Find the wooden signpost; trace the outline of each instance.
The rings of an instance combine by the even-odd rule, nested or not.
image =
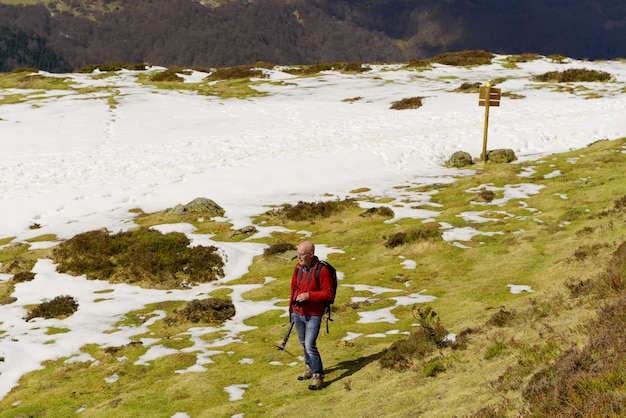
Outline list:
[[[501,89],[497,88],[492,88],[489,82],[484,86],[479,87],[479,106],[485,106],[484,136],[483,134],[483,148],[481,156],[482,162],[486,161],[487,155],[487,135],[488,131],[489,109],[493,106],[498,107],[500,104],[501,93]]]

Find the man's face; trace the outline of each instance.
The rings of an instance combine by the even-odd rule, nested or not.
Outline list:
[[[303,265],[308,266],[312,263],[313,254],[310,250],[306,248],[298,247],[297,251],[297,255],[299,262]]]

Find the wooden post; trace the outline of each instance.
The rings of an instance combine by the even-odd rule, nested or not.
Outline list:
[[[489,110],[491,106],[499,106],[501,94],[501,90],[497,88],[492,88],[490,83],[488,82],[485,87],[480,87],[479,92],[479,106],[485,106],[485,117],[484,126],[483,145],[481,159],[484,163],[487,158],[487,140],[488,132]]]
[[[491,87],[489,81],[486,85],[485,94],[486,99],[485,102],[485,112],[484,127],[483,142],[483,146],[481,155],[481,159],[484,163],[486,161],[487,153],[487,147],[488,125],[489,117],[490,101],[490,97]]]

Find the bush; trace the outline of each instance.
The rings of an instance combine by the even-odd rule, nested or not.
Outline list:
[[[80,69],[75,72],[80,73],[91,73],[97,70],[104,72],[109,72],[118,71],[122,69],[125,69],[138,71],[142,71],[146,69],[146,65],[142,63],[135,63],[135,64],[120,62],[116,62],[114,63],[89,65]]]
[[[175,317],[182,318],[193,323],[221,323],[231,318],[235,315],[235,308],[233,304],[230,300],[215,298],[208,298],[210,299],[199,300],[195,299],[190,302],[183,308],[179,310],[175,309],[173,313]],[[170,319],[170,323],[178,321]]]
[[[363,213],[358,216],[365,217],[372,217],[376,216],[386,218],[393,218],[395,215],[394,211],[390,208],[385,206],[382,206],[378,207],[374,207],[367,210]]]
[[[285,252],[290,251],[296,250],[297,248],[294,244],[282,242],[280,243],[274,244],[264,250],[264,256],[268,256],[285,253]]]
[[[360,73],[368,71],[372,68],[360,62],[353,62],[349,63],[343,62],[337,62],[335,63],[317,63],[312,65],[294,68],[285,69],[284,72],[296,75],[308,75],[317,74],[323,71],[328,71],[335,70],[333,71],[353,72]]]
[[[15,274],[12,279],[14,283],[19,283],[31,281],[35,278],[35,273],[28,271],[23,271]]]
[[[448,344],[445,339],[448,332],[440,323],[439,319],[434,311],[429,307],[419,308],[414,307],[414,314],[418,320],[420,327],[410,333],[406,339],[399,340],[395,342],[387,349],[385,349],[379,361],[381,367],[393,369],[397,371],[407,371],[413,364],[413,359],[422,358],[436,349],[447,346]],[[437,372],[442,371],[437,368]]]
[[[524,53],[517,55],[513,55],[506,58],[506,61],[516,63],[521,63],[530,62],[541,59],[541,55],[533,53]]]
[[[478,92],[480,87],[481,87],[481,83],[479,82],[472,83],[468,82],[463,82],[460,87],[456,89],[456,91],[473,92]]]
[[[388,238],[384,245],[389,248],[394,248],[403,245],[415,242],[424,241],[436,241],[442,239],[442,233],[437,229],[419,229],[406,232],[398,232],[394,234]]]
[[[581,349],[572,348],[563,353],[554,363],[532,376],[522,395],[528,403],[529,413],[533,416],[567,417],[576,416],[626,416],[626,397],[624,390],[626,386],[626,306],[626,297],[621,297],[615,302],[599,310],[598,318],[588,325],[588,344]]]
[[[320,202],[299,202],[295,205],[287,204],[281,208],[269,212],[269,215],[273,216],[284,217],[293,221],[304,221],[322,218],[327,218],[343,211],[357,206],[356,200],[349,198],[344,200],[340,200]]]
[[[184,72],[181,68],[169,68],[169,69],[153,74],[148,79],[153,82],[183,82],[184,78],[177,74]]]
[[[447,65],[458,66],[463,66],[486,65],[491,64],[494,54],[481,50],[467,50],[469,51],[449,52],[438,55],[430,59],[431,62]]]
[[[224,68],[219,68],[214,71],[204,79],[210,81],[221,80],[246,79],[253,78],[262,78],[266,76],[262,71],[251,66],[247,65],[248,66],[240,66]]]
[[[538,75],[532,78],[533,81],[546,82],[605,82],[610,80],[612,76],[608,73],[603,71],[591,70],[582,68],[580,69],[569,69],[561,72],[555,71],[545,73],[541,75]]]
[[[27,321],[37,317],[49,319],[50,318],[57,318],[62,319],[71,315],[78,309],[78,303],[74,297],[66,295],[64,296],[59,296],[49,301],[44,299],[41,304],[30,310],[24,318]]]
[[[146,227],[111,235],[105,230],[93,231],[80,234],[60,244],[53,249],[52,256],[54,261],[58,263],[57,272],[79,275],[84,274],[90,279],[108,280],[114,282],[138,283],[147,287],[160,288],[174,288],[212,281],[224,276],[224,263],[215,246],[207,247],[203,246],[189,247],[190,241],[183,233],[175,233],[162,234],[158,231]]]
[[[410,98],[407,98],[392,102],[390,109],[395,110],[417,109],[422,106],[422,97],[414,97]]]
[[[488,325],[499,327],[505,327],[511,325],[515,317],[515,311],[508,310],[503,306],[501,306],[498,312],[494,313],[491,317],[487,322]]]

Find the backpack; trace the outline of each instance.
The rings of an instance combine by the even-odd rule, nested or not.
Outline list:
[[[329,327],[328,322],[333,321],[331,317],[331,305],[334,304],[337,288],[337,273],[335,268],[329,263],[327,261],[319,260],[319,267],[315,269],[314,273],[314,277],[317,282],[319,288],[321,288],[320,275],[322,268],[325,267],[327,268],[330,274],[333,287],[333,292],[332,299],[329,301],[324,303],[325,308],[326,320],[326,329],[329,334]]]

